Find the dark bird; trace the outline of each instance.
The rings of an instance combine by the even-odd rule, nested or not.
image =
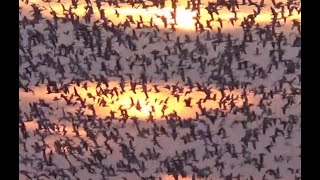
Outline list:
[[[191,102],[192,98],[190,97],[186,99],[184,99],[185,105],[187,107],[192,107],[191,104]]]

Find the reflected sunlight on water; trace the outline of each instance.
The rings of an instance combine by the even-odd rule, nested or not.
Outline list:
[[[141,15],[143,18],[144,24],[149,26],[149,23],[152,17],[152,22],[161,28],[164,27],[162,19],[161,21],[161,16],[167,17],[168,28],[171,28],[170,24],[174,22],[171,15],[172,10],[170,1],[166,1],[165,8],[161,9],[155,7],[143,8],[137,4],[133,9],[130,5],[124,4],[120,4],[120,8],[110,7],[107,3],[103,3],[102,7],[107,18],[111,20],[115,24],[123,23],[127,19],[126,15],[131,15],[134,21],[139,21]],[[210,23],[214,27],[219,27],[219,23],[217,20],[219,17],[222,20],[224,29],[231,29],[235,28],[240,27],[241,21],[250,14],[252,14],[255,7],[251,6],[243,6],[239,5],[241,6],[241,11],[237,12],[237,16],[238,20],[234,22],[235,26],[231,25],[230,18],[235,18],[234,13],[230,12],[225,6],[219,11],[219,15],[214,14],[214,21]],[[185,30],[195,30],[195,24],[196,20],[194,18],[196,15],[196,11],[191,11],[190,9],[186,9],[186,1],[181,1],[177,7],[177,24],[175,28]],[[262,8],[261,12],[255,19],[256,22],[261,23],[266,23],[270,22],[273,16],[270,11],[269,6],[265,6],[267,7]],[[52,17],[49,6],[38,0],[30,0],[30,3],[34,3],[39,5],[44,10],[42,14],[47,17]],[[85,16],[86,12],[86,3],[80,0],[77,9],[73,8],[72,11],[81,17]],[[211,17],[206,10],[204,5],[202,5],[200,11],[200,21],[205,27],[206,21],[211,19]],[[60,17],[64,17],[63,13],[63,9],[60,3],[52,2],[51,1],[50,6]],[[287,22],[288,22],[294,19],[301,19],[301,15],[294,11],[290,17],[287,17]],[[95,19],[100,18],[100,12],[95,5],[93,9]],[[25,12],[29,12],[31,10],[30,6],[26,6],[23,2],[19,1],[19,5],[25,9]],[[71,2],[67,1],[62,1],[66,9],[67,9],[71,6]],[[288,16],[289,12],[286,8],[284,15]],[[116,10],[119,14],[119,16],[116,15]],[[137,26],[137,22],[135,25],[131,24],[133,26]]]
[[[127,83],[124,88],[125,92],[121,93],[118,82],[109,82],[109,87],[107,88],[103,85],[101,86],[103,90],[111,92],[116,87],[117,92],[113,91],[111,94],[97,96],[96,84],[88,83],[87,91],[83,87],[69,86],[69,95],[65,94],[70,98],[74,92],[74,87],[83,100],[85,99],[87,104],[92,104],[94,107],[98,116],[103,117],[109,116],[111,111],[115,112],[115,117],[121,118],[121,109],[127,110],[129,117],[135,117],[147,120],[151,114],[154,119],[163,119],[163,115],[168,115],[176,112],[181,118],[195,118],[197,113],[201,114],[198,102],[201,101],[201,106],[207,110],[214,110],[218,108],[225,111],[228,111],[230,107],[230,101],[227,101],[226,106],[219,107],[219,102],[221,98],[221,92],[215,89],[211,89],[211,94],[210,98],[214,98],[215,100],[210,99],[204,102],[206,95],[203,91],[197,91],[197,87],[193,88],[192,92],[190,92],[189,87],[177,85],[179,88],[174,92],[171,85],[170,90],[168,87],[159,85],[156,91],[154,85],[150,84],[147,85],[147,94],[144,93],[141,85],[137,85],[135,94],[131,89],[131,85]],[[46,87],[34,87],[35,97],[48,101],[52,101],[56,97],[60,99],[60,100],[56,102],[60,106],[65,106],[66,102],[60,97],[60,93],[48,95]],[[225,94],[234,97],[236,106],[242,107],[243,100],[240,97],[243,91],[234,89],[231,93],[229,90],[224,90]],[[28,101],[28,97],[30,94],[20,91],[20,100],[24,103]],[[189,107],[186,106],[185,99],[187,102],[190,97],[192,99]],[[253,103],[253,97],[248,96],[249,103]],[[76,102],[77,97],[73,96],[73,102]],[[105,101],[105,106],[102,102]],[[69,108],[67,105],[65,108]],[[119,96],[115,95],[118,93]],[[95,98],[90,98],[92,96]]]
[[[175,180],[175,178],[171,175],[163,175],[161,178],[164,180]],[[181,180],[192,180],[192,178],[190,177],[185,177],[179,176],[178,179]]]

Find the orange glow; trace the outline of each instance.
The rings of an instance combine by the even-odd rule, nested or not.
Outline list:
[[[164,111],[164,115],[168,115],[175,112],[182,118],[196,118],[196,113],[200,113],[197,103],[200,99],[204,99],[206,95],[201,91],[197,91],[195,86],[192,91],[185,96],[185,92],[189,91],[189,87],[181,86],[185,89],[181,92],[172,94],[172,88],[169,90],[159,84],[158,88],[160,92],[156,92],[152,84],[147,84],[148,94],[148,99],[143,91],[141,85],[137,85],[136,90],[136,94],[129,89],[131,89],[129,83],[126,84],[124,93],[120,94],[119,84],[116,82],[109,82],[109,91],[116,86],[120,96],[103,95],[97,96],[96,91],[96,85],[89,82],[87,90],[80,87],[76,87],[78,93],[82,99],[86,99],[86,103],[94,106],[97,115],[103,118],[110,115],[110,111],[115,112],[115,116],[119,118],[122,116],[119,108],[126,109],[130,117],[134,116],[144,120],[149,119],[150,111],[154,119],[163,119],[162,109],[164,106],[167,98],[166,108]],[[60,93],[56,94],[47,94],[46,88],[41,88],[37,87],[34,88],[35,96],[40,99],[44,99],[49,102],[52,100],[53,105],[58,104],[60,107],[65,105],[65,101],[60,97]],[[219,101],[221,97],[220,91],[211,88],[211,98],[216,93],[216,100],[207,100],[206,102],[202,102],[202,107],[206,107],[206,110],[219,108]],[[21,103],[28,103],[28,93],[20,92]],[[233,90],[230,95],[234,94],[234,97],[241,95],[242,90]],[[184,100],[191,97],[191,107],[186,107]],[[106,107],[99,106],[99,100],[104,99],[106,102]],[[70,86],[69,89],[70,93],[66,96],[70,97],[74,92],[74,86]],[[243,102],[240,98],[234,102],[237,106],[241,106]],[[96,97],[95,100],[88,97],[88,93]],[[253,97],[249,98],[249,103],[253,103]],[[137,108],[138,100],[141,107],[141,110]],[[56,96],[61,100],[58,101],[53,101]],[[131,98],[135,104],[131,107]],[[231,91],[225,90],[227,96]],[[227,105],[227,111],[231,105]],[[72,107],[66,106],[66,110]],[[179,102],[177,99],[177,95],[179,95]],[[76,101],[74,96],[73,101],[74,103]],[[86,112],[91,112],[88,108]],[[154,112],[151,112],[153,106]]]
[[[164,9],[160,9],[155,7],[143,8],[137,4],[133,9],[130,5],[124,4],[120,4],[120,8],[111,7],[106,3],[102,4],[106,17],[111,20],[116,24],[123,23],[126,19],[126,15],[132,15],[134,21],[139,21],[142,15],[145,25],[149,25],[149,20],[153,17],[153,22],[160,28],[164,28],[163,22],[160,18],[160,16],[166,17],[168,22],[168,28],[170,28],[170,24],[174,22],[171,16],[171,12],[174,10],[171,7],[171,2],[167,1]],[[219,26],[218,18],[222,19],[224,29],[233,29],[239,27],[242,20],[250,14],[251,14],[255,8],[251,6],[240,6],[241,11],[237,12],[237,17],[239,19],[235,22],[235,26],[231,26],[230,18],[234,18],[234,14],[228,10],[224,7],[219,11],[219,15],[214,14],[214,21],[210,23],[214,28]],[[186,5],[186,1],[183,1],[178,4],[177,9],[177,24],[176,28],[184,30],[195,30],[194,19],[196,12],[189,9],[185,9]],[[261,23],[267,23],[271,21],[272,15],[269,8],[268,7],[262,8],[261,12],[255,19],[256,22]],[[44,9],[42,13],[44,16],[51,17],[50,12],[49,3],[45,3],[38,0],[30,0],[30,4],[34,3],[38,5]],[[72,11],[82,18],[85,15],[86,11],[85,7],[86,5],[84,1],[80,0],[79,1],[77,8],[73,8]],[[211,18],[203,4],[200,9],[200,22],[206,27],[206,20],[210,20]],[[60,3],[52,2],[51,1],[50,6],[57,12],[58,16],[63,17],[62,7]],[[30,16],[31,7],[20,1],[19,2],[20,7],[22,7],[22,11],[23,15]],[[301,15],[294,11],[290,17],[287,17],[287,23],[294,19],[301,19]],[[94,15],[93,18],[97,20],[100,16],[99,11],[96,6],[93,6]],[[62,2],[67,10],[71,4],[71,1],[62,1]],[[119,12],[119,17],[115,16],[115,11]],[[289,11],[286,9],[284,14],[287,16]],[[136,26],[133,23],[132,26]]]
[[[174,180],[174,177],[171,175],[164,175],[163,174],[162,179],[169,180]],[[192,180],[192,178],[190,177],[186,177],[178,176],[178,179],[181,180]]]

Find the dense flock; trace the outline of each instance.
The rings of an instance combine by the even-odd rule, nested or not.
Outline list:
[[[296,0],[281,1],[277,0],[215,0],[211,1],[183,0],[155,0],[151,1],[137,0],[19,0],[19,155],[19,179],[52,179],[89,180],[112,179],[117,180],[190,179],[234,180],[301,179],[301,2]]]

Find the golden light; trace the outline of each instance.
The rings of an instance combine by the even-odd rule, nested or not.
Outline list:
[[[81,87],[73,86],[75,85],[69,87],[69,94],[65,94],[69,99],[74,93],[74,87],[83,100],[85,99],[87,105],[93,105],[96,111],[96,115],[102,118],[109,116],[111,111],[115,112],[115,118],[122,118],[121,109],[127,110],[129,116],[132,117],[134,116],[142,120],[147,120],[151,114],[155,120],[159,120],[164,119],[163,115],[168,115],[174,113],[184,119],[196,117],[196,113],[201,114],[201,111],[198,106],[198,100],[202,101],[201,106],[207,110],[214,110],[218,108],[225,111],[229,110],[230,106],[227,102],[226,109],[219,107],[219,100],[221,99],[221,95],[220,91],[211,88],[211,98],[215,94],[217,100],[208,100],[204,103],[203,100],[206,96],[204,92],[198,91],[194,88],[189,94],[189,87],[184,86],[180,86],[184,91],[172,93],[172,90],[160,85],[156,88],[161,92],[156,92],[153,84],[147,84],[148,93],[147,91],[148,98],[146,98],[146,94],[142,91],[141,85],[137,85],[135,94],[131,89],[129,83],[126,83],[123,94],[121,94],[118,82],[109,82],[109,88],[102,86],[103,90],[112,90],[113,88],[117,88],[118,96],[109,94],[97,96],[96,89],[96,84],[87,82],[87,90]],[[33,97],[47,101],[58,108],[65,107],[65,109],[74,112],[77,106],[65,106],[66,102],[60,97],[60,93],[54,94],[47,94],[47,90],[46,87],[36,87],[31,89],[33,89],[35,94]],[[28,106],[27,103],[33,101],[29,93],[27,93],[20,91],[20,98],[22,106]],[[242,90],[234,90],[231,92],[228,90],[224,90],[225,94],[230,96],[233,94],[234,98],[238,97],[242,94]],[[187,107],[184,100],[188,99],[191,98],[191,107]],[[234,102],[238,106],[242,105],[243,101],[240,98]],[[254,103],[254,97],[249,97],[249,103]],[[85,113],[91,114],[91,110],[85,107]],[[101,105],[101,101],[105,101],[106,106]],[[73,102],[76,102],[76,97],[73,97]],[[61,100],[54,101],[55,97]],[[95,99],[91,98],[91,95],[95,97]]]
[[[105,14],[108,19],[112,20],[115,24],[124,23],[127,15],[131,15],[134,21],[139,21],[141,15],[143,18],[144,24],[149,25],[150,18],[153,18],[153,22],[160,28],[164,28],[164,24],[160,17],[163,16],[167,18],[168,24],[168,28],[172,27],[169,25],[175,21],[172,18],[171,13],[173,10],[171,7],[171,2],[167,1],[165,5],[165,8],[161,9],[154,7],[142,8],[141,6],[132,8],[130,5],[124,4],[120,4],[120,8],[115,8],[108,5],[108,3],[102,3],[102,9],[104,9]],[[214,14],[214,21],[210,23],[214,28],[219,27],[219,23],[217,20],[218,18],[222,19],[223,23],[223,29],[230,29],[239,28],[242,20],[250,14],[252,14],[255,8],[252,6],[240,6],[241,11],[237,12],[237,16],[238,20],[234,24],[234,26],[231,24],[230,19],[235,17],[234,13],[231,12],[224,7],[219,11],[219,15]],[[195,31],[195,22],[194,18],[197,12],[185,9],[186,5],[186,1],[180,1],[177,7],[177,11],[176,18],[177,24],[176,28],[182,30]],[[30,0],[30,4],[34,3],[43,9],[42,14],[47,17],[53,17],[50,13],[50,9],[49,5],[55,10],[60,17],[64,17],[62,7],[60,3],[53,2],[47,3],[37,0]],[[264,7],[266,8],[262,8],[261,12],[255,19],[255,21],[261,24],[270,22],[272,17],[269,7]],[[77,8],[73,8],[72,11],[79,16],[82,17],[85,15],[86,11],[85,7],[86,5],[85,1],[79,0]],[[206,27],[206,20],[210,20],[211,18],[203,4],[200,8],[200,22]],[[19,6],[22,7],[22,15],[30,16],[29,12],[31,9],[30,5],[27,5],[23,2],[19,1]],[[287,17],[287,23],[294,19],[301,19],[301,14],[299,14],[294,10],[291,17]],[[100,18],[100,13],[96,6],[93,6],[94,16],[93,14],[94,21]],[[71,1],[62,1],[62,2],[67,10],[71,5]],[[286,9],[284,14],[287,16],[289,13],[287,9]],[[119,12],[119,16],[115,15],[115,11]],[[135,27],[137,23],[132,25],[132,27]]]
[[[176,15],[177,20],[178,28],[190,29],[190,30],[195,28],[194,21],[194,19],[192,19],[196,16],[196,12],[193,12],[189,11],[182,7],[178,7],[180,8],[177,8],[177,17]]]
[[[164,175],[163,174],[162,179],[167,180],[175,180],[175,178],[171,175]],[[179,175],[178,178],[180,180],[192,180],[192,177],[188,177],[187,175],[187,177],[183,177]]]

